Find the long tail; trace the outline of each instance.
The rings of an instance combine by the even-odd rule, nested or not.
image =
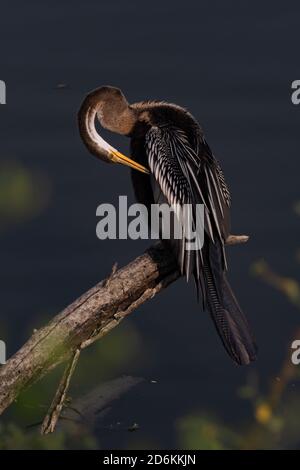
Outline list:
[[[206,299],[206,305],[214,322],[216,328],[226,350],[232,359],[240,365],[245,365],[255,360],[257,355],[257,348],[248,323],[233,293],[222,268],[221,269],[222,262],[219,247],[210,245],[209,250],[204,259],[204,279]]]

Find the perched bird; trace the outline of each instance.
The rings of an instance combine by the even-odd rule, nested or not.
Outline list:
[[[182,273],[188,279],[193,276],[198,290],[202,296],[204,306],[209,312],[226,350],[233,360],[239,364],[247,364],[256,359],[256,346],[247,321],[232,291],[225,274],[227,268],[224,244],[230,233],[230,194],[221,167],[209,148],[200,125],[187,110],[177,105],[159,101],[147,101],[129,104],[121,91],[116,87],[104,86],[89,93],[84,100],[78,114],[79,129],[83,141],[91,153],[104,161],[124,164],[132,167],[132,180],[137,201],[149,207],[153,204],[165,201],[171,206],[189,204],[194,208],[198,204],[204,204],[204,243],[202,248],[194,251],[187,250],[184,240],[171,239],[170,244]],[[131,158],[125,156],[106,142],[95,129],[96,117],[102,127],[116,133],[128,136],[131,140]],[[191,217],[195,217],[194,210]]]

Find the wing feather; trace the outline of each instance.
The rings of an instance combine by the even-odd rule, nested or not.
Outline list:
[[[183,206],[189,203],[192,207],[192,228],[196,228],[196,204],[203,204],[205,209],[204,229],[210,240],[215,243],[216,237],[222,246],[224,242],[223,230],[224,208],[225,197],[222,193],[222,187],[218,180],[217,164],[210,154],[210,159],[202,158],[196,153],[183,130],[173,126],[165,126],[157,127],[153,126],[147,133],[145,138],[146,152],[150,169],[155,181],[170,206],[178,206],[180,210],[175,211],[178,221],[182,228],[182,240],[171,240],[176,250],[181,271],[188,279],[193,271],[201,284],[203,265],[203,258],[201,250],[192,251],[184,249],[187,238],[183,216]],[[225,254],[223,250],[223,264],[226,265]],[[204,157],[207,152],[206,143]]]
[[[220,166],[214,157],[201,133],[196,131],[193,144],[183,130],[171,125],[152,126],[145,136],[145,148],[152,177],[152,183],[154,199],[156,203],[166,202],[174,208],[175,215],[181,228],[181,239],[177,239],[171,234],[171,244],[181,270],[188,281],[192,273],[196,282],[198,297],[201,290],[204,307],[208,308],[223,343],[230,356],[239,364],[246,364],[255,359],[256,355],[256,347],[247,322],[226,280],[225,271],[227,267],[224,244],[230,229],[229,211],[230,203],[230,195]],[[183,209],[185,204],[189,204],[193,210],[187,213],[191,219],[192,230],[196,229],[197,204],[204,204],[204,246],[193,251],[186,249],[186,242],[188,238],[185,214]]]

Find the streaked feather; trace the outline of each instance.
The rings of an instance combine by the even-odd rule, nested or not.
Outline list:
[[[145,150],[152,175],[151,181],[155,203],[166,202],[174,208],[175,216],[180,224],[182,232],[182,238],[178,240],[171,238],[170,243],[177,258],[180,269],[188,281],[192,273],[195,279],[198,298],[201,291],[204,307],[208,308],[217,330],[228,353],[238,364],[245,364],[253,360],[256,355],[256,348],[247,322],[234,296],[226,279],[225,272],[227,265],[224,245],[230,229],[229,209],[230,205],[230,194],[222,171],[198,127],[194,125],[194,132],[192,140],[188,136],[184,130],[171,124],[153,125],[145,134]],[[196,225],[196,204],[204,204],[204,226],[205,238],[204,247],[195,251],[186,250],[185,243],[188,235],[185,228],[183,208],[185,204],[191,204],[193,209],[190,215],[193,229]]]

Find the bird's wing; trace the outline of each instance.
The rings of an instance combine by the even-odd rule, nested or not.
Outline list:
[[[210,191],[210,197],[213,199],[215,207],[218,213],[218,218],[221,222],[221,227],[223,238],[226,239],[230,233],[230,211],[231,199],[230,192],[228,187],[222,170],[219,163],[215,158],[210,148],[205,139],[202,135],[197,135],[197,154],[200,159],[200,173],[201,171],[201,161],[205,162],[203,166],[204,172],[206,173],[205,177],[208,182],[208,186],[212,186],[212,191]],[[209,172],[210,177],[206,174]]]
[[[203,140],[203,148],[196,151],[190,143],[184,131],[176,127],[170,126],[153,127],[146,133],[146,151],[150,169],[156,184],[156,190],[154,187],[154,198],[156,203],[160,203],[163,195],[168,204],[174,207],[177,217],[183,228],[183,233],[185,229],[182,210],[184,204],[192,205],[192,227],[196,227],[196,204],[204,204],[204,228],[206,235],[213,243],[217,240],[224,246],[224,240],[227,236],[227,223],[229,200],[222,185],[222,175],[221,170],[215,159],[209,154]],[[172,240],[172,244],[176,246],[177,256],[182,273],[189,279],[191,273],[195,273],[195,278],[201,280],[202,276],[203,260],[201,250],[191,251],[186,249],[186,238],[184,232],[181,240]],[[224,254],[223,260],[225,269],[226,262]]]
[[[196,145],[191,145],[185,133],[180,129],[169,126],[151,127],[146,136],[146,150],[150,169],[154,179],[153,192],[155,202],[160,203],[165,200],[172,206],[177,217],[182,226],[183,237],[177,240],[171,236],[171,242],[182,272],[188,278],[193,273],[196,282],[198,293],[201,289],[204,307],[208,308],[222,341],[229,355],[239,364],[246,364],[255,359],[256,355],[256,347],[246,319],[231,290],[225,276],[226,262],[224,243],[229,231],[229,214],[230,196],[221,170],[204,139],[198,139]],[[204,204],[204,246],[192,252],[186,248],[185,220],[182,216],[182,208],[184,204],[191,204],[193,208],[192,215],[193,231],[195,223],[196,204]]]

